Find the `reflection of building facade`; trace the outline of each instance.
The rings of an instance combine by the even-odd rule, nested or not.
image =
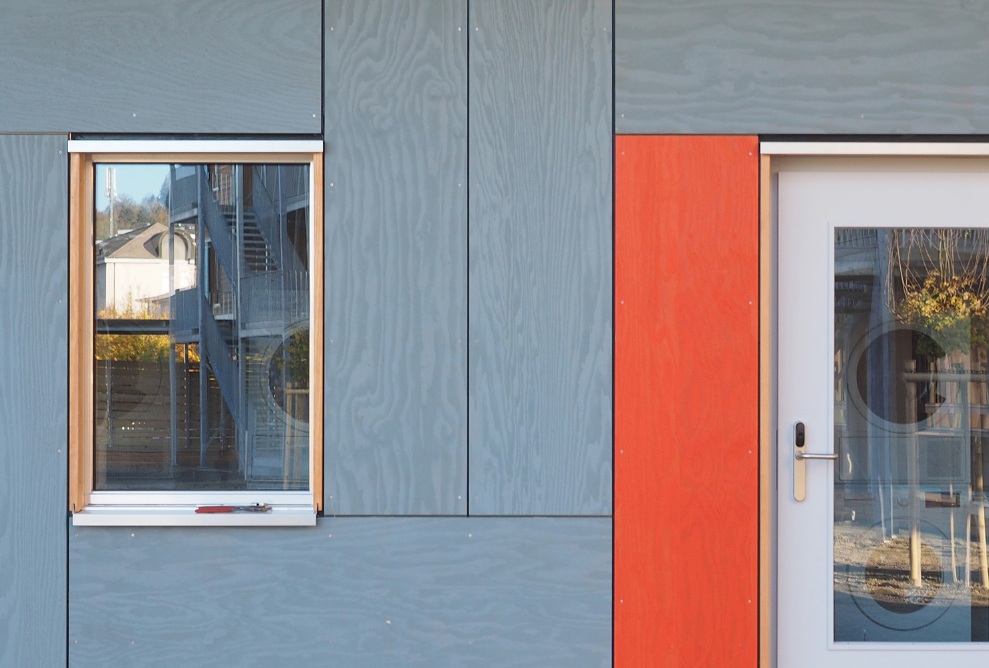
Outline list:
[[[188,288],[196,283],[195,246],[192,236],[182,231],[170,233],[166,227],[158,223],[151,224],[119,234],[97,244],[95,274],[95,303],[97,313],[109,308],[118,313],[150,314],[166,317],[170,291]]]

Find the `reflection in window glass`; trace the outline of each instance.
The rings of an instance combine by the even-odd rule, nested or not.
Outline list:
[[[309,177],[307,165],[238,164],[150,165],[96,165],[95,219],[94,489],[102,490],[308,489],[309,321]]]
[[[989,231],[978,229],[838,229],[835,238],[835,431],[836,461],[834,499],[834,639],[847,642],[989,642],[989,556],[986,525],[986,450],[989,443],[989,270]]]

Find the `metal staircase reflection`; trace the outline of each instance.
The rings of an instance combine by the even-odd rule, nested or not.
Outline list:
[[[197,199],[193,204],[177,202],[170,209],[195,210],[195,218],[231,291],[220,295],[210,295],[203,267],[199,268],[200,286],[173,296],[173,329],[188,334],[197,328],[201,357],[212,371],[237,432],[238,450],[245,478],[249,485],[276,480],[289,486],[304,486],[306,479],[295,480],[287,450],[300,451],[308,446],[308,428],[289,418],[272,396],[269,360],[294,324],[308,320],[308,273],[285,229],[284,215],[268,193],[261,171],[253,167],[250,201],[242,195],[239,205],[213,187],[205,169],[197,166],[195,175]],[[246,179],[241,171],[232,191],[243,193]],[[188,182],[184,186],[173,184],[172,192],[193,192]],[[200,296],[194,300],[185,294],[198,291]]]
[[[238,361],[236,356],[230,349],[229,337],[224,336],[217,321],[213,316],[208,303],[204,298],[201,311],[211,314],[201,319],[200,334],[200,354],[207,362],[220,388],[221,393],[235,423],[240,427],[244,424],[241,408]]]
[[[291,272],[304,271],[305,267],[294,245],[289,239],[286,226],[279,222],[283,214],[281,206],[276,205],[266,185],[265,173],[269,170],[253,167],[252,194],[253,211],[252,222],[257,233],[263,239],[266,252],[278,269]],[[279,184],[288,179],[283,179],[284,167],[275,167],[275,177]],[[286,200],[285,188],[279,187],[282,203]]]

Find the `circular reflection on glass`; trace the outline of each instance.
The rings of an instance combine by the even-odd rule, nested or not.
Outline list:
[[[911,582],[909,561],[910,543],[908,536],[898,536],[873,549],[868,556],[864,571],[865,587],[872,599],[884,609],[897,614],[912,614],[929,604],[935,599],[942,584],[941,562],[936,552],[927,544],[920,540],[922,575],[920,585]]]
[[[948,583],[951,579],[950,565],[946,565],[944,553],[950,551],[950,542],[946,535],[929,522],[919,521],[919,528],[921,578],[919,584],[912,583],[910,563],[910,537],[906,531],[884,541],[879,524],[848,535],[835,535],[836,570],[844,576],[836,581],[836,595],[847,594],[862,614],[875,624],[884,628],[902,631],[916,630],[927,626],[941,618],[953,604],[955,598]],[[897,517],[892,522],[899,527],[909,527],[909,518]]]
[[[309,328],[304,328],[293,332],[286,336],[273,352],[268,362],[268,379],[269,389],[276,404],[290,417],[301,422],[308,422],[309,392]]]
[[[914,430],[931,419],[930,408],[941,403],[940,397],[930,395],[938,386],[935,362],[944,353],[938,341],[927,332],[907,326],[899,325],[872,329],[854,345],[849,359],[851,376],[846,382],[852,404],[868,420],[890,431]],[[915,384],[916,395],[913,405],[907,404],[907,385],[902,376],[907,369],[930,374],[932,382]]]

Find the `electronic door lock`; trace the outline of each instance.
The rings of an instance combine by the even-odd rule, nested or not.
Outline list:
[[[803,422],[795,422],[793,430],[793,449],[794,453],[793,472],[793,496],[796,501],[803,501],[806,497],[806,460],[827,460],[834,461],[838,459],[838,453],[808,453],[804,451],[807,443],[806,427]]]

